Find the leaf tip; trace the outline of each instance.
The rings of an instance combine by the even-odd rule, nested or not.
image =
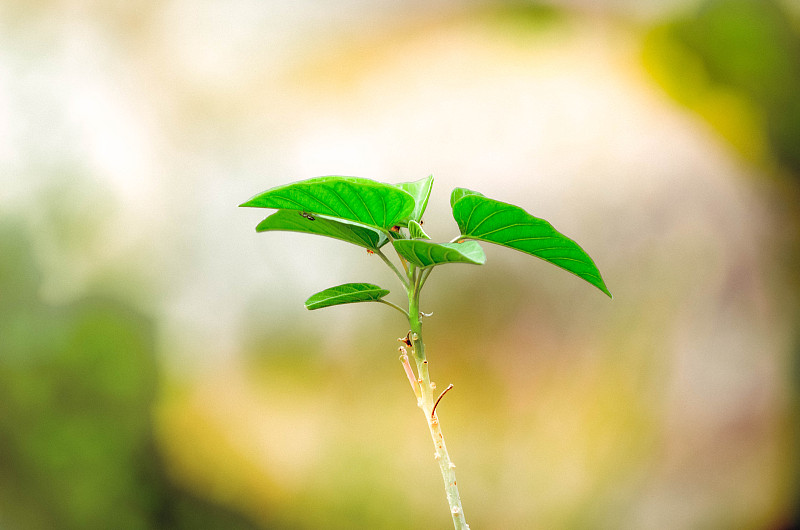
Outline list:
[[[612,294],[605,284],[605,283],[601,278],[600,283],[594,285],[599,289],[599,290],[609,297],[609,299],[613,300],[613,298],[614,298]]]

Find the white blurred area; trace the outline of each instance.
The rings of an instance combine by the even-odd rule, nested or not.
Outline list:
[[[331,285],[355,280],[392,284],[392,277],[359,250],[303,235],[255,234],[254,227],[267,213],[235,207],[251,196],[277,184],[327,174],[355,175],[390,182],[419,179],[432,173],[436,179],[425,226],[434,239],[449,240],[456,231],[448,210],[449,190],[460,185],[524,207],[579,242],[596,261],[616,299],[610,301],[574,277],[519,255],[488,249],[488,268],[503,274],[504,287],[531,298],[488,344],[520,364],[485,363],[526,418],[537,417],[537,427],[506,431],[511,439],[500,458],[511,476],[497,478],[480,464],[481,429],[459,424],[453,437],[470,432],[473,442],[455,445],[475,467],[464,467],[465,507],[479,505],[482,494],[507,507],[509,526],[529,517],[528,504],[584,502],[595,478],[574,456],[605,458],[564,432],[564,422],[600,421],[589,413],[608,414],[607,454],[624,461],[612,428],[629,423],[615,415],[627,398],[650,400],[649,417],[641,420],[654,441],[635,446],[651,468],[634,474],[624,487],[641,490],[641,502],[617,521],[624,528],[690,528],[721,503],[767,517],[785,490],[775,455],[787,450],[778,438],[789,399],[784,373],[791,344],[793,300],[779,292],[783,271],[772,260],[779,190],[696,117],[673,102],[648,79],[640,63],[636,29],[611,15],[650,17],[688,2],[563,2],[575,11],[529,33],[491,18],[481,2],[337,2],[5,2],[0,15],[0,208],[26,213],[37,234],[37,249],[45,268],[45,297],[62,302],[92,283],[105,283],[160,314],[164,359],[176,375],[197,373],[198,403],[215,402],[203,415],[252,456],[262,440],[271,449],[253,458],[285,475],[288,488],[299,488],[309,478],[329,420],[311,415],[300,420],[305,442],[287,447],[283,440],[297,419],[284,417],[242,373],[243,332],[253,311],[276,332],[289,323],[318,326],[345,350],[364,336],[362,312],[306,313],[304,297]],[[451,274],[432,275],[429,300],[437,316],[429,326],[449,326],[448,287],[479,282],[484,270],[456,266]],[[101,222],[77,246],[64,243],[64,228],[39,207],[44,200],[77,210],[83,223]],[[542,494],[525,477],[534,472],[553,481],[538,501],[470,490],[470,475],[505,492],[514,480],[532,495]],[[621,380],[622,393],[596,409],[590,390],[602,376]],[[508,462],[522,447],[539,449],[549,459],[516,468]],[[186,455],[165,441],[178,473],[190,474]],[[684,487],[702,465],[711,469],[690,494]],[[722,439],[740,439],[721,454],[713,448]],[[246,428],[269,419],[274,427],[269,433]],[[757,453],[746,466],[737,466],[739,452]],[[503,305],[501,299],[475,309],[490,312]],[[551,359],[564,349],[572,352],[564,362]]]
[[[414,3],[401,9],[391,2],[332,4],[240,1],[228,3],[7,3],[0,98],[5,125],[1,133],[6,208],[34,209],[44,190],[54,189],[88,208],[100,207],[104,227],[80,270],[66,271],[56,252],[51,258],[52,297],[67,297],[99,268],[131,260],[151,264],[151,280],[164,282],[177,335],[184,325],[214,352],[230,350],[241,301],[268,284],[282,290],[274,298],[312,290],[365,260],[314,259],[321,242],[302,237],[270,242],[249,230],[263,213],[229,209],[252,195],[277,184],[324,174],[358,175],[385,181],[415,180],[432,173],[437,178],[428,226],[440,239],[450,239],[454,227],[446,209],[449,190],[462,185],[522,205],[587,244],[603,270],[613,265],[617,253],[633,250],[618,238],[637,228],[664,231],[670,228],[651,224],[654,202],[679,219],[685,215],[671,206],[695,210],[718,195],[725,208],[753,208],[746,203],[750,191],[725,146],[703,124],[674,105],[643,77],[633,36],[603,17],[580,16],[631,8],[630,2],[589,7],[574,1],[578,16],[529,36],[473,14],[479,2]],[[72,184],[88,184],[97,197],[69,197]],[[625,276],[608,281],[623,290]],[[635,234],[637,244],[656,233]],[[745,202],[724,200],[742,194]]]

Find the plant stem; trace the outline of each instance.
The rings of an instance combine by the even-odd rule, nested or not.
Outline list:
[[[414,264],[409,264],[399,255],[400,260],[406,273],[405,278],[379,248],[376,252],[398,277],[406,289],[408,297],[408,312],[388,301],[378,300],[399,310],[407,317],[410,328],[409,338],[411,342],[412,354],[417,367],[417,377],[416,381],[409,365],[405,349],[401,347],[402,354],[400,358],[420,406],[425,416],[435,449],[434,457],[439,465],[445,487],[445,491],[454,525],[455,530],[470,530],[465,519],[455,476],[455,465],[450,459],[436,410],[436,406],[443,396],[443,394],[435,401],[433,394],[435,386],[430,379],[422,334],[421,314],[419,307],[420,292],[433,267],[419,270]]]
[[[408,314],[404,309],[397,305],[393,303],[386,300],[380,299],[375,301],[382,303],[391,307],[397,310],[402,313],[402,314],[408,318]]]
[[[420,405],[425,416],[435,449],[434,457],[439,465],[444,482],[446,495],[453,521],[456,530],[469,530],[465,519],[456,480],[455,465],[450,459],[446,446],[439,420],[434,408],[435,404],[433,393],[435,386],[431,383],[422,335],[421,322],[419,308],[419,293],[417,289],[409,290],[409,323],[411,330],[412,353],[417,366],[417,370],[419,385],[422,395]]]
[[[408,288],[409,284],[407,279],[401,274],[397,268],[392,262],[379,248],[374,251],[384,262],[395,274],[406,288]]]
[[[420,281],[419,279],[417,291],[419,294],[419,292],[422,288],[433,270],[434,267],[430,267],[422,271]]]

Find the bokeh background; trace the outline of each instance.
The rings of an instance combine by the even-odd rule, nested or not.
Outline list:
[[[451,524],[427,431],[397,360],[397,341],[407,330],[395,311],[366,304],[308,313],[301,304],[309,294],[338,283],[368,280],[396,290],[394,277],[362,249],[307,235],[253,232],[265,212],[235,207],[252,195],[279,184],[325,174],[355,175],[390,182],[436,177],[425,227],[437,241],[455,236],[447,198],[458,185],[525,207],[577,241],[594,257],[615,299],[551,265],[505,249],[489,248],[486,266],[451,265],[431,275],[423,305],[433,380],[456,386],[439,408],[469,521],[475,529],[789,529],[798,524],[800,329],[800,3],[793,0],[320,1],[246,0],[210,1],[5,0],[0,5],[0,527],[12,529],[89,528],[448,528]]]

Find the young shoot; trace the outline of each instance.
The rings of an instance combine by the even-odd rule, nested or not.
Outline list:
[[[409,333],[400,339],[400,360],[418,404],[424,413],[434,446],[434,458],[440,468],[455,529],[468,529],[455,476],[455,466],[448,453],[438,417],[437,407],[453,385],[449,386],[434,399],[435,386],[430,379],[427,356],[422,334],[422,317],[431,316],[420,311],[420,294],[434,268],[455,263],[483,265],[486,259],[481,243],[489,243],[507,247],[544,260],[579,277],[612,297],[592,259],[574,241],[555,230],[549,222],[531,215],[520,207],[492,199],[466,188],[456,188],[451,192],[450,203],[460,233],[448,242],[434,243],[422,227],[422,220],[431,192],[433,177],[393,185],[357,177],[325,176],[296,182],[270,189],[253,197],[240,206],[272,209],[277,210],[257,225],[256,232],[291,231],[335,238],[364,248],[371,254],[376,254],[398,279],[408,305],[404,307],[386,300],[389,290],[370,283],[348,283],[328,288],[309,297],[304,304],[310,310],[357,302],[378,302],[397,310],[408,323]],[[388,248],[394,252],[394,262],[383,250]]]

